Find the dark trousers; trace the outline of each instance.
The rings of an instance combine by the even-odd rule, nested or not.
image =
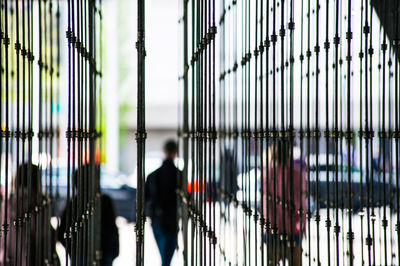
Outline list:
[[[111,256],[104,256],[104,254],[101,260],[100,265],[101,266],[112,266],[114,258]]]
[[[152,225],[152,228],[153,232],[161,257],[162,262],[162,266],[169,266],[171,262],[174,252],[177,246],[177,235],[176,233],[164,232],[160,227]]]

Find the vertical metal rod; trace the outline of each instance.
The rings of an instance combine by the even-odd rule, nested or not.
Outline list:
[[[352,228],[352,205],[352,178],[351,174],[352,160],[352,154],[351,143],[353,138],[352,136],[351,109],[351,78],[352,74],[351,63],[352,56],[351,55],[351,42],[352,38],[351,23],[351,11],[352,9],[351,0],[348,0],[348,14],[347,16],[348,26],[346,34],[347,44],[347,54],[346,58],[347,62],[347,166],[348,166],[347,170],[348,178],[347,176],[348,188],[348,205],[349,209],[348,216],[348,227],[347,238],[349,242],[349,264],[352,266],[354,261],[353,248],[353,244],[354,234]]]
[[[137,119],[137,132],[136,136],[137,144],[137,156],[138,160],[137,165],[137,171],[138,182],[136,220],[137,221],[136,228],[136,265],[144,265],[144,225],[145,221],[144,210],[144,188],[145,176],[144,167],[145,163],[144,159],[145,155],[145,140],[146,136],[145,121],[145,57],[146,53],[145,48],[145,0],[137,0],[138,8],[138,39],[136,45],[138,57],[138,64],[137,62],[138,70],[138,85],[137,89],[138,100],[137,104],[138,108]]]

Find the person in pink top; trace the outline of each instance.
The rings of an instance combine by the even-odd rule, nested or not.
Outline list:
[[[266,231],[266,237],[269,253],[269,257],[270,265],[277,265],[280,260],[288,259],[290,265],[300,265],[301,257],[301,242],[302,234],[305,230],[305,212],[300,210],[306,210],[306,188],[305,167],[301,168],[301,160],[295,160],[291,163],[290,149],[289,144],[278,140],[275,145],[271,146],[267,165],[263,172],[263,196],[264,206],[263,213],[265,218],[269,224],[270,229]],[[292,239],[294,247],[293,252],[290,244]]]
[[[56,243],[55,232],[50,223],[50,220],[45,220],[44,211],[40,212],[34,212],[35,208],[39,206],[45,196],[42,191],[40,182],[41,174],[38,166],[33,164],[24,163],[18,167],[14,184],[8,199],[7,221],[5,218],[5,201],[3,200],[1,208],[1,223],[8,225],[7,243],[1,237],[0,246],[0,265],[8,266],[11,265],[30,265],[34,266],[45,265],[49,265],[56,266],[60,265],[59,259],[56,250]],[[28,221],[24,220],[25,213],[31,214],[30,223],[30,229],[28,226]],[[17,228],[14,223],[19,219],[25,222]],[[28,209],[28,201],[30,200],[30,209]],[[29,241],[27,237],[29,233]]]

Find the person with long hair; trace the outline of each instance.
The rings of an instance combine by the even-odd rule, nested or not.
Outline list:
[[[288,259],[289,265],[300,266],[301,258],[301,244],[302,234],[305,229],[305,216],[301,209],[305,210],[306,204],[306,191],[305,166],[301,171],[301,160],[294,160],[289,147],[289,143],[282,140],[278,140],[269,149],[269,159],[264,170],[263,177],[264,194],[263,195],[264,206],[263,213],[265,218],[269,221],[270,227],[265,237],[268,246],[269,254],[269,265],[277,265],[282,260]]]

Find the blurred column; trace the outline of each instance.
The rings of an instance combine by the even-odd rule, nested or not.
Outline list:
[[[102,9],[108,12],[103,12],[104,30],[103,36],[104,47],[103,51],[104,55],[104,64],[103,79],[104,85],[103,94],[103,103],[106,126],[105,131],[106,145],[105,149],[106,155],[106,160],[105,165],[107,169],[114,171],[119,170],[119,120],[118,97],[118,52],[117,48],[119,44],[114,41],[118,39],[117,18],[117,9],[118,1],[104,1],[104,8]]]

